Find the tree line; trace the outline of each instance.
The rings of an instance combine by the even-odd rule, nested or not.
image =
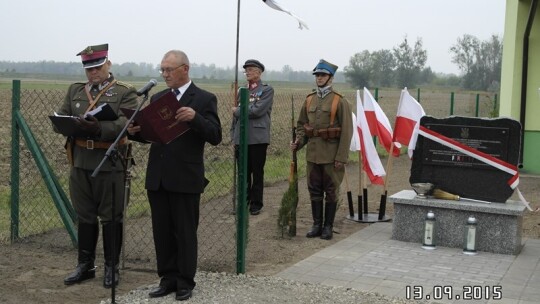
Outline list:
[[[483,41],[471,35],[466,34],[456,40],[458,41],[449,50],[452,56],[452,60],[459,68],[461,75],[435,73],[426,64],[428,56],[427,51],[423,49],[422,39],[418,38],[414,45],[410,45],[407,37],[398,45],[391,50],[385,49],[372,52],[365,50],[352,56],[349,61],[349,65],[345,67],[345,76],[348,82],[354,87],[360,89],[364,87],[414,87],[427,84],[443,86],[457,86],[471,90],[499,91],[500,83],[502,56],[502,43],[497,35],[492,35],[489,40]]]
[[[492,35],[487,41],[482,41],[475,36],[464,34],[449,50],[453,63],[457,65],[461,73],[460,75],[437,73],[426,65],[428,53],[423,47],[422,39],[418,38],[411,46],[407,37],[398,45],[390,49],[384,49],[372,52],[364,50],[351,56],[348,64],[343,70],[336,73],[334,81],[340,83],[349,83],[352,87],[360,89],[364,87],[406,87],[413,88],[422,85],[457,87],[472,90],[499,91],[502,57],[502,43],[497,35]],[[17,74],[46,74],[80,76],[85,76],[80,62],[58,62],[54,61],[22,62],[0,61],[0,74],[6,76]],[[159,65],[154,64],[129,62],[118,64],[113,63],[112,71],[119,77],[159,77],[158,69]],[[195,79],[224,80],[234,80],[234,67],[219,67],[214,64],[202,64],[192,63],[191,68],[191,77]],[[264,80],[269,81],[313,82],[312,71],[295,71],[290,65],[286,65],[279,71],[266,70]],[[243,79],[241,71],[238,71],[238,79]]]

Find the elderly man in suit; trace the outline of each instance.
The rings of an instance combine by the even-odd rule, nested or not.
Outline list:
[[[175,291],[177,300],[181,301],[189,299],[195,286],[194,279],[197,267],[197,231],[199,220],[199,204],[201,195],[208,181],[205,177],[204,162],[204,147],[206,142],[216,146],[222,139],[222,131],[217,109],[217,99],[215,95],[199,88],[190,80],[189,74],[190,64],[186,54],[178,50],[171,50],[163,56],[160,71],[168,88],[152,96],[151,102],[170,92],[174,92],[181,106],[177,111],[175,117],[179,122],[187,122],[190,129],[169,143],[152,143],[147,167],[145,184],[151,209],[152,225],[157,261],[157,269],[160,280],[160,285],[149,293],[150,298],[161,297]],[[144,142],[140,135],[141,126],[132,125],[128,129],[130,136],[137,140]]]
[[[263,206],[264,168],[266,160],[267,148],[270,142],[271,130],[271,116],[273,101],[274,91],[272,87],[261,80],[261,75],[265,69],[264,65],[260,61],[253,59],[248,59],[243,66],[248,83],[247,84],[249,90],[248,123],[248,166],[247,170],[248,180],[248,197],[250,214],[256,215],[261,212]],[[238,151],[239,139],[239,123],[237,123],[240,116],[240,111],[239,107],[233,107],[233,113],[232,137],[236,147],[235,151]]]

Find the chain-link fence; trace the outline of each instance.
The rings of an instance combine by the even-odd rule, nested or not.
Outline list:
[[[207,145],[205,153],[206,174],[210,182],[201,199],[199,234],[199,267],[204,270],[233,272],[235,268],[236,250],[236,216],[233,212],[234,174],[234,159],[230,136],[233,100],[233,93],[225,87],[221,90],[211,90],[218,96],[218,108],[223,130],[223,142],[217,146]],[[52,248],[65,248],[71,246],[70,240],[25,141],[21,137],[20,146],[20,174],[19,241],[39,242]],[[132,173],[129,204],[126,211],[123,261],[127,266],[153,270],[155,266],[150,211],[144,187],[144,178],[149,146],[134,142],[133,155],[136,165],[131,168]],[[21,112],[51,167],[59,179],[63,189],[68,193],[69,166],[67,162],[64,148],[65,138],[53,132],[48,116],[58,109],[65,95],[64,90],[27,90],[22,82],[21,99]],[[272,142],[269,148],[265,173],[265,184],[287,180],[290,158],[289,142],[291,138],[291,101],[297,117],[307,90],[283,89],[275,86],[275,95],[272,116]],[[1,121],[0,136],[2,140],[0,189],[1,199],[6,201],[0,207],[0,243],[8,244],[10,232],[9,175],[11,127],[10,129],[11,113],[7,110],[0,114]],[[420,101],[427,114],[438,117],[447,117],[450,113],[450,93],[432,92],[422,92]],[[475,93],[462,93],[454,95],[453,115],[475,116],[477,98]],[[395,120],[400,90],[378,90],[379,103],[391,122]],[[479,104],[479,116],[489,117],[494,110],[493,94],[482,94]],[[11,109],[11,90],[0,90],[0,104],[3,109]],[[354,90],[342,90],[355,112],[356,97]],[[299,175],[304,176],[305,166],[299,165]],[[299,163],[304,164],[304,153],[299,153]]]

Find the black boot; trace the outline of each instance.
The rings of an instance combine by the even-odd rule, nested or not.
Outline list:
[[[122,223],[117,223],[113,226],[113,223],[107,223],[102,225],[103,235],[103,243],[105,263],[104,267],[105,269],[104,273],[103,286],[106,288],[111,288],[113,283],[113,268],[114,270],[114,278],[115,286],[117,286],[119,282],[119,257],[121,249],[122,241]],[[113,252],[112,247],[112,243],[113,234],[114,236],[114,242],[115,252]],[[114,234],[113,233],[113,227],[114,227]],[[113,265],[113,260],[114,262],[114,268]]]
[[[99,231],[99,226],[96,224],[91,224],[79,223],[78,228],[78,264],[75,270],[64,279],[64,285],[72,285],[95,277],[95,268],[94,264],[95,258],[95,252]]]
[[[325,221],[321,236],[321,239],[329,240],[332,239],[333,235],[333,226],[337,205],[337,203],[331,203],[327,202],[325,205]]]
[[[322,205],[322,201],[311,201],[312,213],[313,221],[313,225],[310,230],[306,235],[306,237],[311,238],[320,236],[322,232],[322,220],[323,214]]]

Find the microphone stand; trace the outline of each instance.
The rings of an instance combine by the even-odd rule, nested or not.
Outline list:
[[[144,96],[142,101],[138,106],[135,111],[130,118],[129,118],[124,127],[119,134],[115,140],[108,149],[99,165],[96,167],[91,176],[96,177],[104,163],[108,159],[112,161],[116,161],[116,159],[114,159],[110,156],[114,153],[117,154],[117,147],[118,143],[126,132],[129,125],[134,119],[137,114],[139,113],[142,106],[147,100],[148,98],[148,92],[147,92],[143,94]]]
[[[116,197],[115,199],[116,192],[114,179],[112,179],[114,172],[116,172],[116,163],[118,159],[118,152],[117,145],[126,132],[129,126],[139,112],[143,104],[148,100],[148,91],[143,94],[144,96],[142,102],[138,106],[135,111],[127,121],[124,127],[115,140],[108,149],[99,165],[96,167],[91,176],[95,178],[101,169],[101,168],[107,159],[111,162],[112,169],[111,174],[112,184],[112,207],[111,205],[112,221],[111,223],[112,227],[110,233],[112,234],[111,239],[111,251],[113,255],[111,262],[112,274],[111,279],[112,283],[111,290],[111,303],[115,303],[115,291],[116,283],[115,285],[116,267],[116,243],[115,239],[116,233],[115,204]],[[123,209],[122,214],[126,211]]]

